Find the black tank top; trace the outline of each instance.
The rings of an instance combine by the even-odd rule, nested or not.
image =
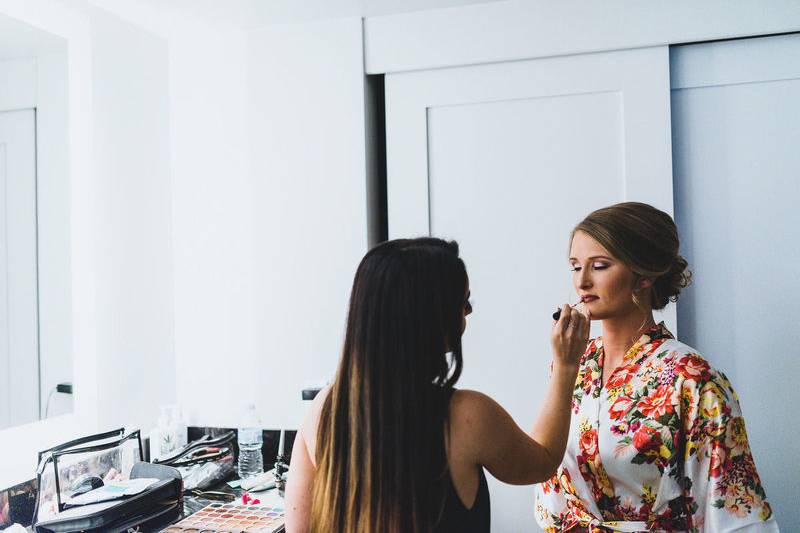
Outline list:
[[[490,529],[490,500],[488,486],[484,470],[480,467],[479,476],[479,484],[474,503],[470,509],[466,508],[457,493],[449,475],[447,477],[447,483],[445,501],[441,519],[434,530],[438,533],[488,533]]]
[[[467,509],[457,494],[449,473],[446,477],[445,486],[444,506],[441,517],[435,529],[436,533],[488,533],[490,529],[490,500],[488,486],[483,468],[479,468],[479,484],[474,503],[471,508]],[[451,387],[446,393],[448,402],[456,390]]]

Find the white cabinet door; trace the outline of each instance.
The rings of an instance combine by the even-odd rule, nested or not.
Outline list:
[[[797,340],[798,327],[797,300],[800,295],[800,215],[798,211],[800,191],[800,34],[675,47],[671,56],[676,216],[688,261],[694,272],[694,283],[680,300],[678,317],[683,338],[728,375],[740,397],[754,456],[766,493],[781,526],[792,531],[800,521],[800,491],[796,444],[798,433],[795,413],[800,402],[797,378],[800,374],[800,345]]]
[[[464,337],[464,374],[458,386],[483,391],[499,401],[523,428],[529,429],[539,409],[548,375],[550,314],[573,293],[567,264],[568,236],[573,226],[591,210],[624,200],[645,201],[672,213],[672,193],[668,49],[660,47],[644,49],[386,75],[386,97],[388,221],[390,238],[430,235],[459,240],[470,277],[475,309]],[[535,531],[533,487],[510,487],[491,479],[493,531]],[[667,324],[674,328],[674,309],[666,311]]]

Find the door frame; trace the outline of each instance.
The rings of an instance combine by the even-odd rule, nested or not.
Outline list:
[[[796,32],[800,31],[800,3],[795,0],[770,0],[767,10],[762,0],[705,0],[701,3],[690,0],[675,0],[665,3],[630,0],[614,0],[598,3],[575,0],[533,0],[524,2],[499,1],[464,6],[364,18],[365,73],[372,74],[418,70],[615,50],[669,45]]]

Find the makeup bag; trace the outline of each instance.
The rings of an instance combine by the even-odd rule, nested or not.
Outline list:
[[[234,441],[237,434],[233,431],[229,431],[218,437],[213,437],[206,435],[197,440],[190,442],[180,449],[167,456],[154,460],[153,463],[174,467],[181,473],[186,491],[195,490],[204,490],[226,479],[235,471],[235,452]]]
[[[39,453],[39,465],[37,469],[38,494],[34,517],[34,531],[38,533],[105,532],[152,531],[168,525],[183,515],[183,486],[180,473],[174,468],[142,462],[142,452],[140,431],[125,434],[124,427],[114,431],[80,438]],[[99,494],[112,498],[105,501],[95,501]],[[119,487],[128,487],[123,493]]]

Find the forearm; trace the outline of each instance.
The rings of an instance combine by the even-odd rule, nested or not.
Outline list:
[[[577,365],[564,365],[554,364],[551,381],[545,396],[545,400],[535,423],[529,435],[546,450],[552,471],[555,470],[561,462],[569,437],[572,397],[578,370]]]

